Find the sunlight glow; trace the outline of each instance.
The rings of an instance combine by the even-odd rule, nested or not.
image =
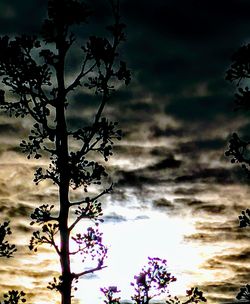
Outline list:
[[[190,276],[187,272],[197,272],[202,259],[199,255],[196,248],[183,241],[183,236],[194,232],[192,225],[185,219],[169,218],[164,214],[150,210],[143,212],[143,217],[138,218],[138,210],[121,207],[116,207],[116,213],[122,214],[126,219],[125,221],[104,223],[100,228],[104,235],[104,243],[109,246],[108,257],[106,262],[107,268],[87,278],[83,278],[80,280],[76,297],[88,304],[94,303],[101,299],[100,287],[104,287],[117,285],[121,291],[121,298],[129,300],[133,290],[130,284],[135,274],[139,273],[141,269],[147,262],[147,257],[157,257],[167,259],[170,272],[177,277],[177,281],[170,288],[171,293],[176,294],[180,293],[184,294],[190,282]],[[73,269],[81,269],[81,259],[75,259]],[[113,208],[109,208],[110,213]]]

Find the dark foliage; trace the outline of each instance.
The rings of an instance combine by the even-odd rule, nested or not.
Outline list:
[[[12,290],[7,293],[3,295],[4,299],[1,303],[2,304],[17,304],[21,302],[21,303],[25,303],[26,301],[25,297],[25,293],[22,291],[20,292],[16,290]]]
[[[120,292],[116,286],[111,286],[107,288],[101,288],[101,292],[102,292],[106,299],[104,301],[105,304],[120,304],[120,297],[117,297],[117,293],[119,293]]]
[[[247,285],[241,288],[239,293],[237,294],[236,299],[245,301],[249,302],[250,300],[250,286],[248,283]]]
[[[250,111],[250,92],[248,87],[244,86],[244,82],[250,79],[250,43],[241,47],[236,51],[232,57],[232,62],[231,66],[227,72],[226,79],[233,83],[236,83],[237,89],[235,96],[235,102],[236,106],[235,110],[242,110],[246,112]],[[248,140],[240,138],[238,134],[234,133],[230,139],[228,149],[225,153],[226,156],[230,157],[232,163],[239,163],[244,171],[246,172],[247,178],[250,178],[250,143]],[[239,217],[239,224],[241,228],[246,228],[244,227],[250,226],[250,210],[247,209],[242,211],[241,215]],[[247,284],[246,286],[240,289],[240,291],[236,297],[236,299],[245,301],[249,302],[250,298],[250,285]]]
[[[61,274],[49,283],[48,288],[60,292],[62,304],[71,304],[72,294],[79,277],[101,270],[106,267],[104,263],[107,253],[107,248],[102,241],[102,234],[98,229],[102,214],[101,198],[112,191],[112,183],[100,191],[100,186],[108,175],[103,164],[111,157],[114,142],[121,139],[122,133],[117,124],[104,117],[103,111],[119,84],[129,85],[131,76],[125,62],[120,60],[119,49],[120,44],[125,41],[124,25],[121,21],[119,9],[119,0],[109,0],[113,16],[113,24],[106,27],[107,33],[106,37],[91,36],[84,38],[85,43],[79,47],[80,40],[76,43],[75,27],[86,24],[92,10],[80,0],[48,0],[48,15],[42,26],[40,37],[23,35],[19,37],[12,38],[5,36],[0,38],[0,76],[3,90],[0,91],[0,108],[10,116],[34,119],[28,139],[22,140],[20,146],[28,159],[32,157],[39,159],[46,155],[50,161],[47,167],[37,167],[33,180],[37,184],[44,180],[49,180],[58,187],[58,212],[53,212],[54,205],[44,204],[36,208],[31,215],[31,225],[37,225],[39,230],[33,232],[29,246],[30,250],[37,251],[40,245],[48,245],[54,248],[60,262]],[[151,299],[167,291],[169,284],[177,280],[168,272],[166,260],[156,258],[149,258],[148,263],[134,279],[134,294],[131,298],[137,304],[148,304]],[[85,125],[78,129],[69,129],[67,125],[67,110],[76,89],[84,90],[88,94],[95,94],[99,100],[99,105],[90,125]],[[81,62],[70,83],[65,80],[67,60],[72,50],[77,51],[81,58]],[[6,222],[0,228],[0,237],[2,232],[2,256],[10,257],[15,250],[15,246],[3,240],[6,235],[11,233]],[[119,292],[115,286],[101,289],[106,298],[105,303],[118,304],[121,298],[115,296]],[[12,290],[4,296],[4,304],[25,302],[24,293]],[[94,228],[90,227],[81,233],[74,234],[74,228],[83,219],[90,219],[94,224]],[[71,257],[78,254],[82,257],[82,269],[77,273],[71,272]],[[192,289],[188,295],[189,299],[186,303],[196,303],[205,299],[199,289]],[[84,191],[78,201],[71,200],[71,191],[81,187]],[[175,169],[180,164],[169,160],[161,165]],[[97,194],[89,196],[88,191],[91,186],[95,187]],[[97,265],[92,267],[85,265],[89,259]],[[97,162],[93,155],[101,156],[102,160]],[[71,240],[75,244],[76,250],[72,252]],[[74,147],[69,146],[74,141]]]
[[[237,88],[237,91],[235,95],[235,100],[236,110],[240,110],[247,111],[250,109],[250,98],[249,100],[250,95],[249,88],[244,86],[244,81],[250,78],[250,56],[249,58],[250,50],[250,44],[244,45],[236,51],[232,57],[232,63],[230,67],[226,73],[226,80],[236,84]],[[248,177],[250,177],[249,170],[250,172],[250,156],[249,149],[250,141],[243,139],[235,132],[230,139],[228,149],[225,153],[225,155],[231,158],[231,163],[239,163],[246,172]]]
[[[125,39],[125,25],[120,21],[119,0],[109,0],[114,22],[106,28],[108,37],[100,37],[92,35],[84,38],[85,43],[79,47],[74,32],[75,27],[86,24],[92,11],[82,0],[48,0],[48,15],[42,26],[40,37],[23,35],[18,37],[12,38],[5,36],[0,38],[0,75],[4,90],[8,90],[11,94],[0,91],[0,108],[5,111],[8,115],[22,118],[31,117],[34,122],[27,140],[22,140],[20,145],[22,150],[28,157],[38,159],[45,155],[49,157],[50,162],[47,168],[39,167],[35,173],[33,181],[37,184],[44,180],[50,180],[59,187],[59,215],[52,215],[54,205],[45,204],[35,209],[31,216],[32,224],[38,224],[42,229],[34,232],[30,242],[29,248],[37,252],[39,245],[46,244],[53,247],[58,255],[61,266],[61,276],[50,283],[49,288],[61,291],[63,304],[70,304],[72,284],[77,281],[79,276],[102,269],[107,249],[102,243],[102,235],[97,229],[88,228],[86,233],[78,234],[72,237],[73,229],[83,219],[90,219],[97,225],[101,221],[102,209],[99,199],[104,195],[111,192],[112,184],[92,197],[86,195],[77,201],[70,201],[70,191],[82,187],[86,194],[90,186],[101,185],[107,174],[103,162],[93,161],[93,153],[101,155],[105,163],[112,154],[112,149],[115,140],[120,140],[122,135],[116,122],[112,122],[102,115],[106,104],[119,83],[130,84],[130,73],[125,62],[120,60],[118,47]],[[99,99],[99,105],[93,118],[93,123],[74,130],[69,130],[67,126],[67,107],[71,100],[72,92],[80,88],[97,95]],[[96,262],[96,267],[75,273],[70,271],[71,255],[81,254],[84,262],[89,255]],[[65,75],[68,57],[72,51],[81,54],[81,64],[70,84],[66,84]],[[11,255],[16,249],[7,243],[3,243],[1,250],[6,256]],[[70,252],[70,240],[74,241],[79,248],[74,252]],[[75,147],[71,148],[68,143],[75,139]],[[74,222],[69,225],[68,221],[72,214]],[[3,233],[9,232],[2,226]]]
[[[12,233],[10,228],[9,226],[9,222],[4,222],[4,223],[0,225],[0,257],[3,257],[8,258],[12,257],[14,252],[17,251],[15,245],[10,245],[8,241],[6,240],[6,236],[10,235]],[[4,300],[0,302],[2,304],[17,304],[21,302],[23,303],[26,302],[25,295],[26,294],[22,291],[15,290],[11,290],[4,294],[3,295]]]
[[[130,285],[134,286],[135,294],[131,297],[133,301],[137,304],[147,304],[153,298],[163,293],[167,290],[169,283],[176,281],[176,278],[167,271],[167,261],[157,258],[152,258],[148,257],[148,266],[142,268],[142,270],[139,275],[134,276],[135,281]]]
[[[244,212],[244,209],[239,217],[240,226],[241,228],[245,227],[250,226],[250,210],[248,209],[247,208]]]
[[[228,149],[225,153],[226,156],[231,158],[231,162],[233,163],[237,163],[241,164],[242,169],[246,172],[248,178],[250,178],[250,153],[249,148],[250,142],[243,140],[235,133],[233,133],[232,137],[229,141]]]
[[[191,288],[191,289],[186,291],[186,298],[188,298],[187,300],[183,302],[177,297],[169,297],[169,299],[165,302],[168,304],[183,304],[194,303],[207,302],[207,299],[203,296],[203,292],[201,291],[196,287],[195,288]]]
[[[169,292],[168,290],[169,284],[176,281],[176,278],[169,273],[167,267],[167,261],[159,258],[152,258],[148,257],[148,265],[143,267],[140,273],[134,277],[135,281],[130,284],[134,287],[134,294],[131,298],[133,303],[138,304],[149,304],[150,301],[157,296]],[[189,298],[183,302],[177,297],[173,297],[168,294],[166,304],[181,304],[194,303],[205,302],[207,301],[202,292],[196,287],[187,291],[186,297]],[[101,288],[101,291],[105,297],[104,304],[120,304],[120,298],[117,294],[121,291],[115,286],[111,286],[107,288]]]
[[[5,222],[1,225],[0,226],[0,257],[5,257],[9,258],[13,256],[13,253],[17,250],[15,245],[13,244],[11,245],[5,238],[6,236],[11,234],[12,233],[9,226],[9,222]]]

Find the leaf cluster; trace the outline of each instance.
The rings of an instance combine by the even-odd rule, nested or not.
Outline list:
[[[31,225],[36,224],[34,223],[41,224],[45,223],[54,219],[51,215],[51,211],[54,207],[54,205],[49,206],[48,204],[44,204],[40,206],[36,208],[35,208],[34,212],[31,214],[31,218],[33,221],[29,224]]]
[[[0,37],[0,74],[3,78],[2,83],[11,88],[12,91],[20,96],[20,103],[24,105],[28,102],[27,96],[33,92],[38,94],[39,91],[43,85],[47,86],[51,86],[51,72],[46,64],[38,64],[32,57],[32,51],[41,47],[40,43],[36,36],[29,36],[23,35],[12,40],[8,36]],[[16,108],[17,112],[16,111],[17,116],[27,114],[27,109]],[[13,105],[13,110],[15,110],[15,105]],[[7,106],[4,103],[3,106]]]
[[[8,258],[12,257],[14,252],[17,251],[15,245],[10,245],[4,238],[12,233],[9,226],[9,222],[4,222],[4,223],[0,225],[0,257],[4,257]],[[25,295],[26,294],[22,291],[15,290],[11,290],[6,293],[3,294],[3,301],[0,302],[0,304],[17,304],[21,301],[22,303],[26,302]]]
[[[167,291],[168,285],[177,279],[167,271],[167,265],[166,261],[158,258],[152,258],[148,257],[148,265],[143,268],[139,275],[134,276],[135,282],[130,284],[134,287],[135,293],[131,298],[133,301],[133,303],[140,304],[149,304],[150,300],[159,295]],[[207,301],[202,292],[197,287],[187,290],[186,296],[187,300],[183,302],[177,297],[173,297],[169,294],[166,302],[168,304],[179,304],[198,303]],[[109,287],[100,289],[105,298],[104,303],[107,304],[121,304],[120,300],[121,298],[116,295],[121,291],[115,286],[111,286]]]
[[[130,283],[134,287],[135,293],[131,298],[137,304],[142,304],[147,303],[153,298],[167,291],[168,285],[172,282],[176,281],[176,278],[169,273],[167,269],[167,261],[159,258],[152,258],[148,257],[148,265],[142,268],[142,270],[139,275],[134,276],[135,282]]]
[[[86,193],[90,185],[100,185],[107,174],[101,162],[93,161],[93,153],[100,154],[106,162],[112,154],[114,141],[121,139],[122,134],[115,123],[103,117],[103,109],[119,83],[129,84],[131,75],[124,61],[118,60],[120,44],[125,40],[125,25],[120,22],[119,7],[119,1],[110,0],[115,23],[107,27],[107,37],[90,36],[79,49],[81,53],[80,63],[71,83],[66,83],[64,78],[68,55],[71,50],[79,46],[75,41],[74,26],[86,23],[91,13],[89,8],[83,1],[75,0],[48,0],[48,16],[43,24],[40,37],[23,35],[15,38],[6,37],[0,37],[0,79],[3,85],[3,89],[8,89],[11,94],[7,94],[0,89],[0,109],[4,110],[8,115],[22,118],[28,116],[34,121],[29,137],[21,142],[20,146],[28,159],[32,157],[39,159],[45,154],[49,155],[50,162],[47,168],[38,167],[35,172],[34,181],[37,185],[41,181],[48,179],[60,187],[65,186],[74,189],[82,187]],[[66,123],[66,110],[75,89],[81,87],[88,92],[97,94],[100,102],[92,125],[84,127],[78,130],[68,130]],[[51,214],[53,206],[43,205],[35,209],[31,216],[32,224],[41,225],[41,231],[34,231],[28,247],[35,252],[41,244],[48,244],[54,247],[61,259],[65,256],[61,253],[63,245],[58,248],[55,237],[63,225],[62,212],[59,212],[58,218],[54,218]],[[107,249],[102,243],[102,234],[96,229],[88,228],[87,232],[71,238],[78,246],[77,252],[65,252],[69,255],[80,253],[84,262],[88,256],[97,262],[98,267],[74,274],[74,281],[80,276],[104,268],[103,263],[107,253]],[[70,227],[64,227],[70,239],[72,229],[81,219],[86,218],[96,221],[101,221],[102,209],[98,199],[103,195],[111,191],[112,186],[91,198],[84,198],[78,202],[72,202],[68,199],[64,199],[69,218],[73,205],[76,217]],[[50,285],[51,289],[61,290],[61,283],[60,279],[54,279]],[[5,242],[2,248],[7,257],[7,251],[15,251],[15,247]],[[68,143],[73,137],[78,143],[74,148],[68,147]]]
[[[231,158],[231,163],[237,163],[241,164],[242,169],[246,172],[248,177],[250,177],[250,152],[249,148],[250,146],[250,142],[244,140],[239,137],[237,133],[233,133],[231,138],[229,141],[228,150],[226,150],[225,155],[226,156]]]
[[[230,67],[227,71],[226,74],[226,80],[227,80],[231,82],[237,81],[236,82],[238,86],[242,80],[250,77],[250,60],[249,62],[250,54],[250,44],[249,44],[241,46],[233,55],[232,58],[232,62]]]
[[[7,235],[9,235],[12,233],[10,228],[9,226],[9,222],[4,222],[4,223],[0,225],[0,257],[5,257],[9,258],[13,256],[13,253],[17,251],[16,246],[13,244],[9,244],[9,242],[5,239]]]
[[[91,161],[87,160],[84,156],[79,157],[78,153],[73,153],[73,151],[70,155],[69,160],[70,180],[70,184],[73,189],[76,189],[82,186],[83,186],[85,192],[87,192],[88,187],[93,184],[96,185],[100,185],[102,177],[106,177],[107,175],[104,166],[95,161]]]
[[[86,23],[88,18],[91,14],[91,11],[88,6],[84,3],[79,1],[73,0],[48,0],[48,18],[44,22],[41,33],[43,38],[46,43],[52,43],[58,41],[57,28],[61,26],[66,37],[68,30],[72,25],[76,24],[78,25],[82,23]]]
[[[57,247],[55,243],[55,236],[58,232],[59,231],[59,227],[58,223],[47,223],[42,226],[42,231],[34,231],[30,241],[29,249],[34,251],[37,252],[39,246],[43,244],[48,244],[57,248]]]
[[[104,301],[105,304],[120,304],[120,297],[116,297],[116,294],[120,292],[116,286],[110,286],[107,288],[102,288],[100,289],[106,299]]]
[[[79,207],[75,210],[75,214],[79,217],[78,218],[82,219],[84,218],[98,220],[102,222],[103,220],[99,218],[99,217],[103,216],[101,203],[96,200],[95,199],[92,203],[90,200],[87,200],[87,202],[85,206],[77,206]]]
[[[48,17],[45,21],[42,30],[42,41],[35,36],[22,36],[12,39],[6,36],[0,38],[0,76],[5,87],[9,87],[13,94],[13,100],[6,98],[4,90],[0,92],[0,108],[10,115],[25,117],[27,115],[31,116],[35,122],[28,139],[22,141],[20,145],[22,150],[29,158],[33,157],[39,159],[44,151],[50,155],[51,163],[45,172],[40,168],[36,170],[34,181],[38,183],[45,179],[51,179],[55,184],[60,184],[59,163],[58,165],[59,152],[56,146],[56,123],[53,127],[53,114],[62,102],[66,108],[68,101],[68,94],[78,87],[84,85],[100,95],[100,106],[97,112],[93,125],[68,133],[68,135],[82,142],[82,146],[79,151],[68,153],[70,182],[73,189],[83,186],[86,192],[88,186],[94,183],[100,184],[101,178],[107,176],[103,166],[88,160],[85,155],[90,151],[102,154],[106,162],[112,154],[113,139],[121,139],[121,131],[116,128],[117,123],[109,122],[106,118],[102,118],[102,111],[112,92],[115,88],[114,83],[123,82],[127,85],[131,77],[130,72],[123,61],[117,62],[119,44],[125,40],[124,30],[125,26],[120,20],[118,6],[112,1],[114,17],[114,24],[107,27],[107,31],[111,35],[110,39],[92,35],[81,49],[83,53],[81,66],[77,75],[70,85],[60,90],[55,81],[62,66],[62,62],[58,53],[60,48],[64,58],[75,41],[75,35],[70,31],[71,25],[85,23],[91,11],[82,1],[64,0],[48,0]],[[56,49],[52,47],[46,49],[46,44],[55,45]]]
[[[87,228],[87,232],[83,234],[79,233],[74,237],[72,237],[72,239],[76,244],[79,248],[74,253],[70,253],[73,254],[80,253],[82,256],[82,260],[83,264],[85,262],[87,258],[91,258],[93,260],[97,260],[98,264],[98,268],[102,266],[107,254],[107,247],[103,245],[102,240],[102,233],[100,233],[98,229],[95,229],[91,227]]]
[[[169,299],[165,302],[168,304],[183,304],[194,303],[207,302],[207,299],[203,296],[203,292],[201,291],[196,287],[195,287],[188,290],[186,292],[186,298],[188,298],[187,300],[183,302],[177,297],[169,297]]]
[[[232,59],[232,63],[230,67],[226,73],[226,80],[236,84],[237,88],[237,92],[235,94],[235,98],[236,110],[242,110],[246,112],[250,111],[250,92],[248,86],[244,86],[246,82],[249,82],[250,76],[250,43],[242,46],[233,54]],[[242,139],[241,139],[235,132],[229,142],[229,146],[228,149],[225,153],[226,156],[231,157],[231,163],[239,163],[243,169],[246,173],[248,178],[250,178],[250,157],[249,148],[250,142]],[[250,210],[247,209],[242,211],[239,217],[239,223],[241,228],[245,227],[250,226]],[[250,285],[247,284],[246,286],[241,288],[240,291],[236,297],[236,299],[241,300],[248,302],[250,301]]]
[[[236,298],[237,300],[241,300],[246,301],[246,303],[250,301],[250,286],[249,284],[245,284],[247,285],[245,286],[241,288],[240,287],[240,291],[237,295]]]
[[[15,290],[11,290],[9,291],[3,295],[4,299],[1,303],[2,304],[17,304],[21,302],[24,303],[26,302],[25,295],[26,294],[22,291],[18,292],[20,291]]]
[[[57,277],[59,278],[53,277],[53,279],[50,283],[49,281],[47,288],[51,290],[55,290],[60,292],[62,291],[63,281],[62,276]]]
[[[226,73],[226,80],[236,84],[237,88],[237,92],[235,94],[235,98],[236,110],[241,110],[248,111],[250,108],[250,92],[247,86],[244,87],[244,81],[250,79],[250,44],[241,46],[233,55],[232,58],[232,62],[230,67]],[[250,142],[241,139],[235,132],[229,141],[229,145],[228,149],[225,153],[225,155],[231,158],[231,163],[240,163],[242,167],[247,173],[249,178],[249,169],[250,161],[249,146]]]
[[[240,216],[239,217],[240,227],[243,228],[249,226],[250,226],[250,210],[248,209],[242,211]]]

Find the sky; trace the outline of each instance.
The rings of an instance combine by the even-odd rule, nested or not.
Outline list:
[[[109,245],[109,271],[79,282],[81,287],[76,295],[76,302],[82,303],[84,289],[92,288],[102,282],[116,283],[109,279],[119,276],[115,281],[121,284],[124,288],[145,263],[148,255],[160,255],[168,260],[169,267],[180,283],[172,292],[182,292],[195,284],[200,287],[211,303],[223,303],[232,301],[240,287],[249,282],[250,258],[249,231],[238,228],[238,216],[243,209],[249,206],[250,187],[244,173],[224,156],[230,134],[235,131],[247,138],[250,133],[249,119],[246,114],[234,111],[234,86],[225,80],[225,74],[230,65],[232,53],[250,40],[250,2],[246,0],[219,1],[173,0],[136,1],[121,0],[121,11],[126,27],[127,40],[119,51],[131,70],[132,80],[130,85],[119,88],[105,109],[105,116],[119,122],[124,134],[123,140],[115,145],[114,155],[106,165],[115,183],[114,193],[104,199],[104,218],[103,231]],[[49,248],[43,248],[36,254],[31,254],[27,248],[31,231],[28,217],[36,205],[57,200],[57,190],[46,182],[37,187],[32,184],[33,172],[38,164],[36,160],[27,160],[19,148],[19,143],[28,133],[30,121],[11,118],[0,114],[0,207],[2,219],[12,218],[13,238],[19,249],[14,259],[0,262],[0,289],[18,288],[23,287],[33,303],[46,303],[49,294],[51,303],[59,297],[46,291],[47,282],[58,270],[58,265]],[[11,35],[38,32],[39,24],[45,13],[46,1],[40,0],[12,1],[0,0],[0,35]],[[72,98],[68,112],[68,125],[73,128],[81,126],[89,122],[97,106],[97,101],[84,90],[80,90]],[[83,41],[87,35],[104,33],[103,26],[109,22],[109,13],[106,0],[88,0],[95,12],[86,27],[78,31],[79,39]],[[68,75],[78,66],[77,51],[68,62]],[[128,300],[129,286],[124,295]],[[92,299],[85,299],[85,304],[90,304]],[[126,251],[126,257],[120,255]],[[79,266],[76,260],[75,267]]]

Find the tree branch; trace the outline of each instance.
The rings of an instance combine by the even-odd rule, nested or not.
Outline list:
[[[52,237],[52,244],[56,251],[59,256],[60,256],[61,253],[59,249],[54,240],[54,237]]]
[[[109,193],[112,189],[113,188],[113,184],[110,184],[112,185],[108,188],[104,190],[96,196],[92,198],[86,198],[83,200],[75,202],[70,203],[70,206],[75,206],[80,205],[86,203],[92,202],[96,200],[105,194]]]
[[[81,276],[91,273],[101,270],[105,268],[107,268],[107,266],[98,266],[96,267],[82,272],[75,274],[77,273],[72,273],[73,278],[76,279],[77,279]]]
[[[83,77],[84,77],[95,68],[96,64],[95,62],[89,69],[84,72],[84,71],[86,64],[88,61],[89,60],[87,56],[86,57],[84,61],[80,72],[76,78],[68,87],[68,88],[65,89],[66,94],[70,91],[74,90],[74,88],[78,86],[79,84],[80,86],[80,82]]]

